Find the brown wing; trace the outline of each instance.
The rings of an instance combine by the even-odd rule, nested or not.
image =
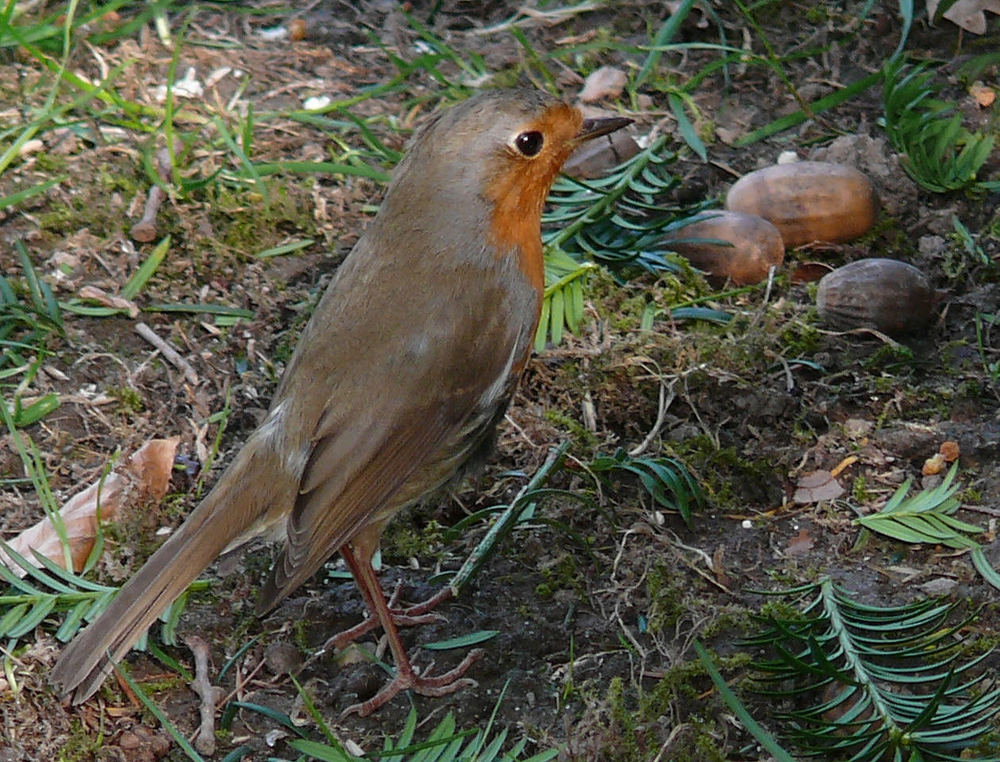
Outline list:
[[[358,326],[349,338],[356,362],[323,368],[323,359],[295,358],[300,368],[318,368],[315,378],[295,380],[295,368],[290,367],[280,393],[289,399],[303,399],[303,386],[326,383],[331,386],[312,436],[295,506],[286,523],[287,540],[258,605],[267,610],[314,573],[329,556],[370,524],[386,520],[396,510],[444,482],[474,452],[500,406],[506,406],[512,374],[530,350],[538,296],[525,281],[510,283],[511,274],[492,260],[452,268],[438,293],[367,293],[367,298],[403,306],[394,317],[375,328]],[[319,305],[314,337],[304,336],[301,343],[306,348],[321,340],[324,304]],[[442,283],[441,276],[416,275],[415,282]],[[327,370],[336,378],[323,378]]]

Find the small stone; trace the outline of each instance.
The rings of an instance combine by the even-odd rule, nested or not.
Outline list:
[[[863,419],[855,418],[851,418],[844,422],[843,427],[845,434],[852,439],[861,439],[869,435],[874,427],[872,422]]]
[[[300,668],[303,662],[303,657],[297,648],[288,642],[277,642],[271,644],[265,651],[264,658],[266,666],[273,674],[280,675],[294,673]]]

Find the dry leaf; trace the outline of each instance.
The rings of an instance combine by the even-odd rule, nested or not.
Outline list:
[[[980,35],[985,34],[987,27],[986,10],[1000,15],[1000,0],[958,0],[943,13],[943,18],[948,19],[963,29],[972,33]],[[927,7],[928,17],[933,19],[941,0],[927,0]]]
[[[797,264],[790,276],[791,282],[795,284],[807,283],[817,281],[834,269],[833,267],[825,263],[811,261]]]
[[[922,474],[925,476],[929,476],[939,474],[945,470],[946,466],[946,460],[943,454],[938,453],[925,461],[922,468]]]
[[[135,319],[139,314],[139,309],[135,303],[125,298],[110,294],[94,286],[87,285],[82,287],[79,291],[79,298],[96,301],[104,306],[116,309],[124,309],[128,311],[130,317]]]
[[[786,547],[786,554],[789,556],[803,555],[813,548],[815,543],[807,530],[803,528],[793,537],[789,541]]]
[[[123,459],[103,481],[99,480],[71,498],[60,510],[69,542],[74,570],[80,570],[90,553],[96,536],[98,500],[101,522],[113,519],[124,506],[161,499],[168,488],[178,438],[150,440],[129,458]],[[60,537],[47,517],[10,540],[9,547],[34,563],[32,549],[62,566],[64,558]],[[0,560],[22,578],[25,574],[24,570],[0,551]]]
[[[587,77],[578,97],[580,101],[585,103],[598,101],[606,97],[616,97],[622,93],[627,82],[627,76],[624,71],[613,67],[603,66],[593,72]]]
[[[969,88],[969,93],[976,101],[981,108],[986,108],[992,105],[996,98],[996,91],[992,88],[987,86],[980,81],[972,82]]]
[[[730,585],[731,581],[725,570],[724,559],[724,555],[725,549],[723,545],[719,545],[714,552],[712,558],[712,567],[717,582],[726,587]]]
[[[836,480],[829,470],[817,470],[804,475],[799,479],[793,498],[794,503],[802,504],[833,500],[842,495],[845,490]]]
[[[951,463],[958,459],[960,453],[960,449],[958,443],[954,441],[949,440],[944,442],[940,445],[939,452],[947,462]]]

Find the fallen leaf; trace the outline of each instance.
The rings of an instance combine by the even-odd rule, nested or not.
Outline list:
[[[943,596],[951,594],[957,588],[958,584],[956,580],[945,578],[936,578],[918,586],[925,594],[933,596]]]
[[[802,504],[833,500],[842,495],[845,490],[836,480],[829,470],[817,470],[804,475],[799,479],[793,498],[794,503]]]
[[[813,548],[815,544],[810,534],[803,528],[793,537],[789,541],[786,547],[786,554],[789,556],[803,555]]]
[[[996,98],[996,91],[992,88],[985,85],[981,81],[977,81],[972,83],[969,88],[969,93],[976,101],[981,108],[986,108],[992,105]]]
[[[940,453],[938,453],[924,461],[922,469],[922,474],[926,476],[939,474],[946,469],[946,458]]]
[[[724,563],[724,553],[725,549],[723,545],[719,545],[713,554],[712,559],[712,565],[714,574],[717,582],[722,585],[727,587],[731,584],[731,580],[726,573]]]
[[[963,29],[977,35],[985,34],[987,27],[986,10],[1000,15],[1000,0],[958,0],[943,13],[943,18],[948,19]],[[928,12],[931,19],[933,16],[929,6]],[[933,4],[936,11],[937,2]]]
[[[951,463],[958,459],[960,454],[960,448],[958,443],[954,441],[949,440],[944,442],[940,445],[939,452],[947,462]]]
[[[819,280],[835,268],[825,263],[819,262],[804,262],[796,265],[790,276],[791,282],[795,284],[814,282]]]
[[[872,431],[875,425],[870,421],[859,418],[848,418],[843,425],[844,433],[849,437],[856,440],[866,438]]]
[[[627,82],[627,76],[624,71],[611,66],[603,66],[591,73],[586,79],[578,96],[579,100],[585,103],[598,101],[606,97],[616,97],[622,93]]]
[[[131,318],[136,318],[139,314],[139,309],[135,303],[125,298],[110,294],[94,286],[87,285],[82,287],[79,291],[79,297],[83,299],[87,299],[95,301],[107,307],[115,309],[125,309]]]
[[[105,479],[100,479],[72,497],[59,511],[67,534],[74,570],[80,571],[90,553],[97,533],[98,506],[102,523],[115,518],[124,506],[162,499],[169,485],[178,438],[149,440],[130,457],[123,459]],[[61,540],[50,519],[46,517],[33,526],[21,532],[9,542],[11,548],[30,561],[35,562],[32,549],[63,567],[64,558]],[[0,561],[22,578],[26,572],[0,550]]]

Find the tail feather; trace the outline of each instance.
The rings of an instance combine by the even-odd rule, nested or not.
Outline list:
[[[80,703],[95,693],[112,667],[134,644],[161,613],[191,584],[231,541],[245,533],[258,517],[250,505],[233,506],[232,501],[247,500],[246,492],[222,489],[223,482],[234,483],[224,477],[220,482],[179,528],[149,559],[146,563],[122,588],[105,611],[68,644],[51,672],[50,680],[64,695],[73,694],[73,703]]]

